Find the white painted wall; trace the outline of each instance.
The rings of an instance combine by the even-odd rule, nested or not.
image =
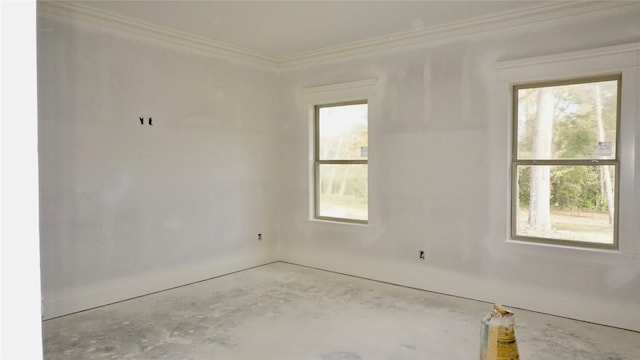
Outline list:
[[[39,18],[39,126],[42,278],[46,318],[210,277],[277,259],[427,289],[633,329],[640,330],[640,272],[638,228],[640,193],[630,192],[623,255],[522,246],[506,249],[508,214],[508,114],[501,104],[495,62],[640,41],[640,4],[566,20],[558,20],[357,57],[275,71],[230,60],[216,59],[135,37],[57,18]],[[370,226],[362,227],[309,221],[309,129],[301,94],[302,88],[377,78],[378,95],[372,98],[370,133]],[[634,155],[635,189],[640,185],[639,155],[640,133],[636,132]],[[154,126],[139,125],[138,116],[153,117]],[[418,250],[426,250],[427,260],[418,260]],[[256,240],[257,232],[266,234],[262,243]],[[628,120],[640,127],[637,116]]]
[[[559,21],[551,21],[370,55],[285,70],[280,77],[281,187],[280,260],[426,289],[632,329],[640,330],[640,240],[637,222],[640,217],[640,192],[627,192],[624,232],[620,239],[624,254],[522,245],[504,246],[508,238],[509,146],[509,113],[503,97],[509,95],[498,84],[495,62],[640,41],[640,5]],[[309,123],[301,94],[303,88],[372,78],[378,78],[379,92],[370,109],[370,223],[367,227],[309,221]],[[635,148],[625,155],[631,158],[631,189],[640,186],[639,123],[635,98],[630,100],[631,116],[624,119],[627,125],[636,129]],[[426,251],[426,261],[417,259],[420,248]],[[640,79],[624,79],[638,84]]]
[[[278,197],[277,93],[277,74],[273,70],[223,59],[217,59],[83,23],[40,15],[38,29],[39,140],[42,287],[47,318],[148,293],[273,261],[272,243],[277,239]],[[264,233],[264,241],[257,241],[257,233]],[[146,125],[149,117],[153,117],[153,126]],[[137,119],[145,117],[145,126]]]

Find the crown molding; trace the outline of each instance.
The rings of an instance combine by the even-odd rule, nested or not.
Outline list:
[[[640,42],[636,42],[605,47],[540,56],[511,60],[497,61],[494,65],[498,81],[512,84],[525,82],[529,83],[555,79],[587,77],[624,72],[628,70],[635,69],[640,66]]]
[[[639,3],[630,1],[564,1],[531,6],[527,8],[508,11],[493,15],[428,27],[422,29],[392,34],[382,37],[374,38],[333,47],[329,47],[282,59],[279,63],[280,68],[285,68],[310,65],[321,62],[339,60],[343,58],[363,55],[374,52],[388,50],[436,41],[529,24],[574,16],[617,8]]]
[[[168,28],[150,24],[142,21],[88,8],[84,6],[63,1],[37,1],[37,16],[51,16],[64,18],[82,22],[125,33],[129,35],[134,34],[149,39],[158,40],[170,45],[184,47],[203,52],[212,56],[244,61],[271,68],[276,68],[279,64],[278,60],[247,49],[173,30]]]
[[[196,50],[208,55],[252,63],[275,70],[315,64],[327,61],[334,61],[381,51],[389,50],[490,31],[563,18],[612,9],[639,3],[634,1],[565,1],[548,3],[504,12],[497,14],[410,31],[397,33],[384,36],[316,50],[284,58],[274,58],[251,50],[173,30],[134,19],[96,10],[74,3],[63,1],[37,1],[38,16],[54,16],[83,22],[109,29],[136,35],[149,39],[158,40],[170,45]]]
[[[346,91],[355,89],[359,89],[367,87],[371,87],[375,86],[378,80],[376,77],[372,79],[360,80],[361,81],[346,82],[334,84],[306,87],[302,89],[301,94],[306,95],[321,93],[332,93],[338,91]]]
[[[640,42],[636,42],[630,43],[592,49],[575,51],[558,54],[547,55],[521,59],[499,61],[494,64],[495,70],[507,70],[529,66],[541,65],[566,61],[589,59],[597,57],[631,53],[636,52],[640,52]],[[640,66],[637,59],[627,66]]]

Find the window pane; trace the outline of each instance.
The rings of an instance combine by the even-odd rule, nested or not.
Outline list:
[[[367,220],[368,216],[368,166],[360,164],[356,165],[348,164],[342,164],[338,165],[332,164],[322,164],[318,166],[318,216],[323,217],[341,218],[357,220]]]
[[[517,236],[611,244],[614,244],[614,203],[615,167],[607,165],[593,166],[571,165],[567,166],[517,166],[517,207],[515,228]]]
[[[618,88],[618,80],[603,81],[543,87],[528,87],[517,88],[517,159],[547,160],[552,159],[616,159],[616,140]]]
[[[346,105],[319,107],[319,123],[318,127],[319,133],[319,149],[318,160],[366,160],[368,147],[367,104],[355,104],[353,105]]]

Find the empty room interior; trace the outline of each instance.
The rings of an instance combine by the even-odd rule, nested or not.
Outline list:
[[[515,314],[515,338],[522,359],[640,359],[640,42],[640,2],[632,1],[215,1],[37,1],[37,63],[39,240],[44,358],[55,359],[477,359],[481,350],[481,320],[499,302]]]

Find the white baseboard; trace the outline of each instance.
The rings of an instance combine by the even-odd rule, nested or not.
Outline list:
[[[44,320],[105,305],[196,282],[262,265],[270,263],[277,260],[268,252],[245,251],[226,256],[222,259],[213,259],[209,262],[178,268],[171,268],[93,284],[75,288],[59,290],[52,292],[43,291],[43,316]]]
[[[497,302],[512,307],[636,331],[640,331],[640,304],[629,301],[621,301],[614,298],[598,298],[569,292],[562,290],[552,290],[526,284],[508,283],[492,279],[488,277],[430,267],[422,263],[413,264],[403,261],[359,256],[352,254],[347,255],[320,251],[298,251],[287,249],[280,252],[278,258],[282,261],[399,285],[492,303]]]
[[[44,293],[44,320],[156,292],[262,265],[276,261],[282,261],[414,288],[489,302],[499,302],[512,307],[637,331],[640,331],[640,304],[621,301],[611,298],[604,299],[584,296],[566,291],[535,287],[529,284],[504,283],[488,277],[450,271],[427,266],[421,263],[413,264],[392,259],[374,258],[319,251],[299,251],[281,249],[277,257],[267,253],[258,254],[246,252],[224,257],[226,259],[175,269],[168,269],[56,292]]]

